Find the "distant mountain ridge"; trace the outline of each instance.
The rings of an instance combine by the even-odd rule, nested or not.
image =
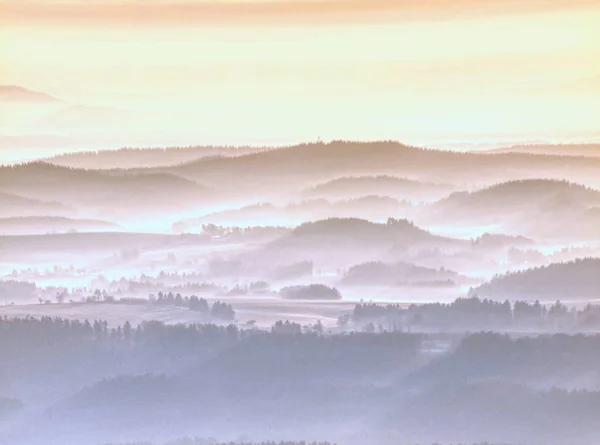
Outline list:
[[[42,160],[55,165],[75,168],[98,169],[154,168],[174,166],[198,160],[203,158],[223,156],[237,156],[265,150],[267,148],[251,147],[205,146],[189,146],[185,147],[145,148],[124,148],[113,150],[102,150],[62,153]]]
[[[253,183],[252,194],[260,192],[281,193],[285,191],[294,192],[294,184],[305,182],[325,182],[344,176],[372,176],[376,175],[409,176],[419,181],[453,183],[474,183],[480,185],[489,185],[503,181],[540,177],[600,184],[600,158],[572,157],[567,164],[561,156],[539,156],[519,153],[495,154],[467,153],[418,148],[391,141],[366,143],[335,141],[328,144],[320,143],[304,144],[231,158],[205,159],[162,170],[191,179],[200,180],[208,186],[233,190],[242,194],[246,184]]]
[[[600,143],[582,143],[580,144],[539,144],[517,145],[484,151],[484,153],[494,154],[511,153],[522,153],[542,155],[576,156],[595,157],[600,157]]]
[[[25,102],[63,102],[62,100],[45,93],[31,90],[15,85],[0,85],[0,101]]]

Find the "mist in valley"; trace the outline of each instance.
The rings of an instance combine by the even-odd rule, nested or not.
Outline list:
[[[593,161],[573,156],[569,165],[582,165],[577,173],[555,154],[466,154],[408,147],[394,142],[363,143],[332,142],[219,154],[189,161],[190,149],[116,150],[96,169],[89,167],[102,155],[79,154],[60,158],[1,168],[0,190],[6,212],[0,220],[1,436],[6,444],[203,444],[222,442],[309,441],[349,444],[479,443],[594,444],[598,439],[596,404],[600,401],[597,355],[600,325],[600,223],[595,218],[600,202]],[[437,157],[469,169],[470,175],[444,174],[431,160]],[[490,178],[486,169],[503,161],[518,166]]]
[[[119,0],[1,0],[0,5],[0,439],[0,445],[594,445],[600,444],[600,69],[599,2],[555,0],[491,1],[203,0],[155,1]]]

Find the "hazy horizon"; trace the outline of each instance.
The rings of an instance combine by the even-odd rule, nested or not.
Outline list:
[[[140,2],[136,0],[75,2],[51,0],[3,0],[0,4],[3,46],[0,85],[14,85],[51,95],[65,102],[39,104],[14,100],[1,102],[0,135],[14,138],[2,141],[4,159],[6,150],[35,150],[35,156],[57,151],[57,138],[62,138],[63,146],[107,149],[127,146],[283,144],[332,139],[363,140],[393,139],[416,145],[436,146],[451,143],[498,143],[546,140],[550,142],[598,141],[597,116],[600,112],[600,4],[596,1],[543,0],[507,4],[495,1],[439,0],[418,5],[385,1],[215,1],[193,0]]]
[[[600,0],[0,0],[0,445],[579,445],[600,444]]]

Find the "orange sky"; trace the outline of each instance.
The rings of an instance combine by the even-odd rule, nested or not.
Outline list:
[[[390,138],[414,141],[532,138],[565,139],[600,134],[600,20],[600,1],[533,0],[517,1],[434,0],[428,1],[343,0],[231,1],[95,0],[0,0],[0,84],[13,84],[50,93],[74,103],[108,106],[146,114],[133,127],[138,134],[149,133],[149,122],[159,123],[167,133],[192,141],[312,140],[318,137],[367,139]],[[23,113],[3,113],[0,132],[34,131]]]

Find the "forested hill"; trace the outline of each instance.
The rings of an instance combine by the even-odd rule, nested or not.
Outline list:
[[[534,268],[498,276],[473,290],[478,295],[484,297],[513,299],[518,298],[537,298],[546,300],[555,299],[565,300],[582,298],[593,299],[600,299],[600,258],[587,258],[565,263],[555,263],[547,266]]]

